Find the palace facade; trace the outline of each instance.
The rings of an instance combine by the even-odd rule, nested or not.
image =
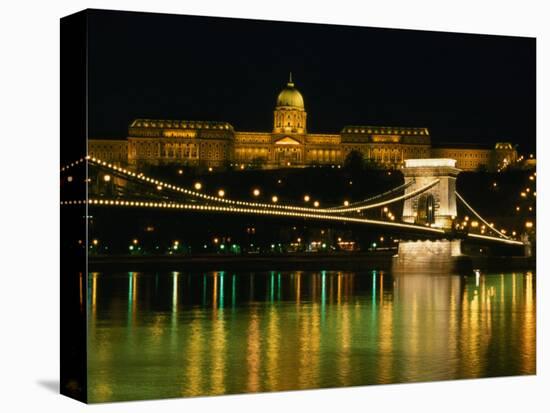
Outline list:
[[[456,159],[458,168],[465,170],[475,170],[483,167],[491,170],[517,161],[517,151],[511,143],[498,143],[492,148],[477,147],[464,145],[448,145],[432,146],[429,128],[418,128],[390,126],[349,125],[343,127],[339,134],[307,133],[307,115],[303,97],[291,79],[278,95],[273,114],[273,127],[271,132],[254,132],[236,131],[230,123],[209,121],[137,119],[130,123],[128,137],[123,140],[89,139],[89,156],[130,166],[174,164],[183,165],[202,165],[212,167],[228,165],[243,165],[269,168],[343,164],[348,154],[353,151],[359,151],[366,160],[380,167],[391,169],[400,167],[406,159],[435,157]]]

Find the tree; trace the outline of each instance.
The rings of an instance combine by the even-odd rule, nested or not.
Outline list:
[[[360,151],[356,150],[351,150],[347,155],[344,162],[344,168],[348,169],[350,172],[355,173],[361,172],[364,169],[365,163],[363,155]]]

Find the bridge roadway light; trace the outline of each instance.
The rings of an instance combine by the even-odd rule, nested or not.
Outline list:
[[[224,197],[225,195],[225,191],[222,189],[221,188],[218,192],[218,196],[220,197]]]

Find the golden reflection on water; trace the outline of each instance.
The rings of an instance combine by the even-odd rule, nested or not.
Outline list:
[[[324,271],[320,273],[230,274],[219,272],[198,276],[175,272],[155,278],[143,273],[128,273],[117,277],[109,274],[91,273],[89,285],[89,385],[91,401],[99,401],[282,390],[351,385],[451,379],[535,373],[536,355],[536,315],[535,274],[527,273],[470,276],[396,275],[380,272],[352,273]]]

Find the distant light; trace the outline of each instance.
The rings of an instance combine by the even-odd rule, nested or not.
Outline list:
[[[163,189],[161,185],[157,185],[157,190],[162,190]]]
[[[241,170],[244,170],[245,167],[244,164],[241,164],[240,167]]]
[[[103,178],[105,182],[109,182],[111,180],[111,176],[107,174],[106,173]]]
[[[218,196],[220,197],[224,197],[225,195],[225,191],[222,189],[221,188],[218,192]]]
[[[345,200],[344,202],[344,206],[347,206],[345,207],[349,206],[349,201]]]
[[[68,176],[67,180],[68,182],[72,182],[73,181],[73,177],[72,176]]]
[[[225,245],[223,243],[220,247],[220,249],[225,249]]]
[[[377,243],[375,242],[373,242],[372,245],[373,248],[376,248],[377,247]]]
[[[194,187],[196,190],[200,190],[202,188],[202,184],[200,182],[196,182],[194,185]]]
[[[301,242],[301,238],[297,238],[297,242],[300,243]]]
[[[132,242],[135,246],[136,245],[138,244],[138,239],[133,239]]]
[[[272,202],[276,203],[277,201],[278,203],[278,197],[274,195],[272,198]]]
[[[304,201],[307,202],[311,201],[310,200],[310,196],[306,194],[304,197]]]
[[[315,201],[314,203],[314,207],[319,207],[320,203],[319,205],[319,201]]]
[[[383,210],[383,211],[387,213],[388,211],[388,207],[384,207]]]
[[[181,169],[179,169],[178,172],[179,175],[182,175],[183,174],[183,170]]]
[[[210,166],[208,169],[209,172],[212,172],[213,170],[212,166],[211,168]]]
[[[219,239],[218,238],[214,238],[213,241],[216,245],[219,241]]]
[[[256,189],[253,190],[253,195],[257,197],[258,196],[260,195],[260,190],[256,188]]]
[[[130,245],[129,248],[130,251],[134,250],[134,246],[132,245]]]
[[[528,221],[525,223],[525,227],[528,228],[532,228],[533,226],[533,222],[529,221]]]
[[[96,239],[95,239],[92,241],[93,245],[98,245],[99,241]]]
[[[326,243],[323,243],[322,246],[322,248],[326,248]]]

